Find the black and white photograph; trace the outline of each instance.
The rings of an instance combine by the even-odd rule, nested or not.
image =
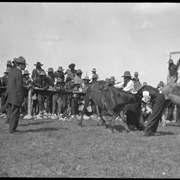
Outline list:
[[[180,178],[180,44],[179,38],[180,34],[180,3],[174,2],[0,2],[0,136],[0,177],[43,178],[169,178]]]

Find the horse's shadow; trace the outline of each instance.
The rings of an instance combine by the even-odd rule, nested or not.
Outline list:
[[[33,122],[29,122],[26,124],[19,124],[19,126],[23,126],[36,125],[48,123],[52,123],[54,121],[42,121],[38,122],[37,121]]]
[[[122,125],[115,125],[113,126],[111,124],[107,124],[106,126],[101,123],[92,124],[88,125],[88,126],[101,126],[107,129],[112,129],[119,132],[125,131],[125,128]],[[82,125],[85,126],[85,125]],[[86,126],[87,126],[87,125]]]
[[[54,131],[62,130],[66,130],[71,131],[67,128],[62,128],[58,127],[60,128],[49,127],[45,127],[43,128],[34,129],[30,129],[23,131],[18,131],[21,133],[28,133],[29,132],[34,133],[41,132]]]
[[[171,132],[167,132],[159,131],[155,133],[155,136],[162,136],[169,135],[173,135],[175,134]]]

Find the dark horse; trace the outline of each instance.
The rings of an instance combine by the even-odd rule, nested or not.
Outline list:
[[[138,103],[136,102],[141,102],[141,98],[138,96],[129,92],[126,92],[117,88],[113,87],[115,86],[107,87],[105,86],[106,82],[104,81],[98,81],[90,86],[87,91],[85,97],[84,96],[85,103],[84,107],[81,113],[81,119],[79,123],[80,126],[82,126],[83,120],[83,116],[88,105],[91,101],[98,107],[99,111],[99,115],[103,123],[106,127],[107,128],[108,127],[102,115],[102,111],[105,111],[107,115],[112,116],[111,127],[112,133],[113,131],[116,117],[119,116],[122,118],[123,125],[128,133],[130,130],[128,126],[126,121],[126,117],[123,112],[125,107],[125,105]]]

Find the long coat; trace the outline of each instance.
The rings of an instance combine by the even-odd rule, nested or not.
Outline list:
[[[7,90],[7,94],[6,92],[7,98],[7,103],[18,106],[22,106],[21,105],[23,101],[24,96],[23,95],[23,81],[22,74],[21,70],[17,68],[13,68],[9,73],[8,77]]]

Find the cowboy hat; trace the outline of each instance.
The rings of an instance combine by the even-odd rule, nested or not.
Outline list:
[[[121,77],[131,77],[130,71],[125,71],[123,76]]]
[[[80,69],[78,69],[76,73],[78,74],[82,74],[82,70]]]
[[[59,69],[56,71],[64,71],[63,67],[61,66],[57,68]]]
[[[53,68],[48,68],[48,72],[53,72]]]
[[[173,63],[173,60],[171,59],[169,59],[168,63]]]
[[[116,81],[116,80],[114,76],[111,76],[110,81]]]
[[[12,65],[11,60],[7,60],[7,65]]]
[[[93,67],[92,72],[96,72],[96,68],[94,68]]]
[[[44,65],[39,62],[37,62],[37,63],[33,65],[38,66],[42,66]]]
[[[135,72],[134,75],[139,75],[138,72]]]
[[[23,64],[27,65],[25,58],[23,56],[19,56],[16,61],[16,63]]]
[[[68,66],[70,69],[75,67],[75,65],[76,64],[72,63]]]

